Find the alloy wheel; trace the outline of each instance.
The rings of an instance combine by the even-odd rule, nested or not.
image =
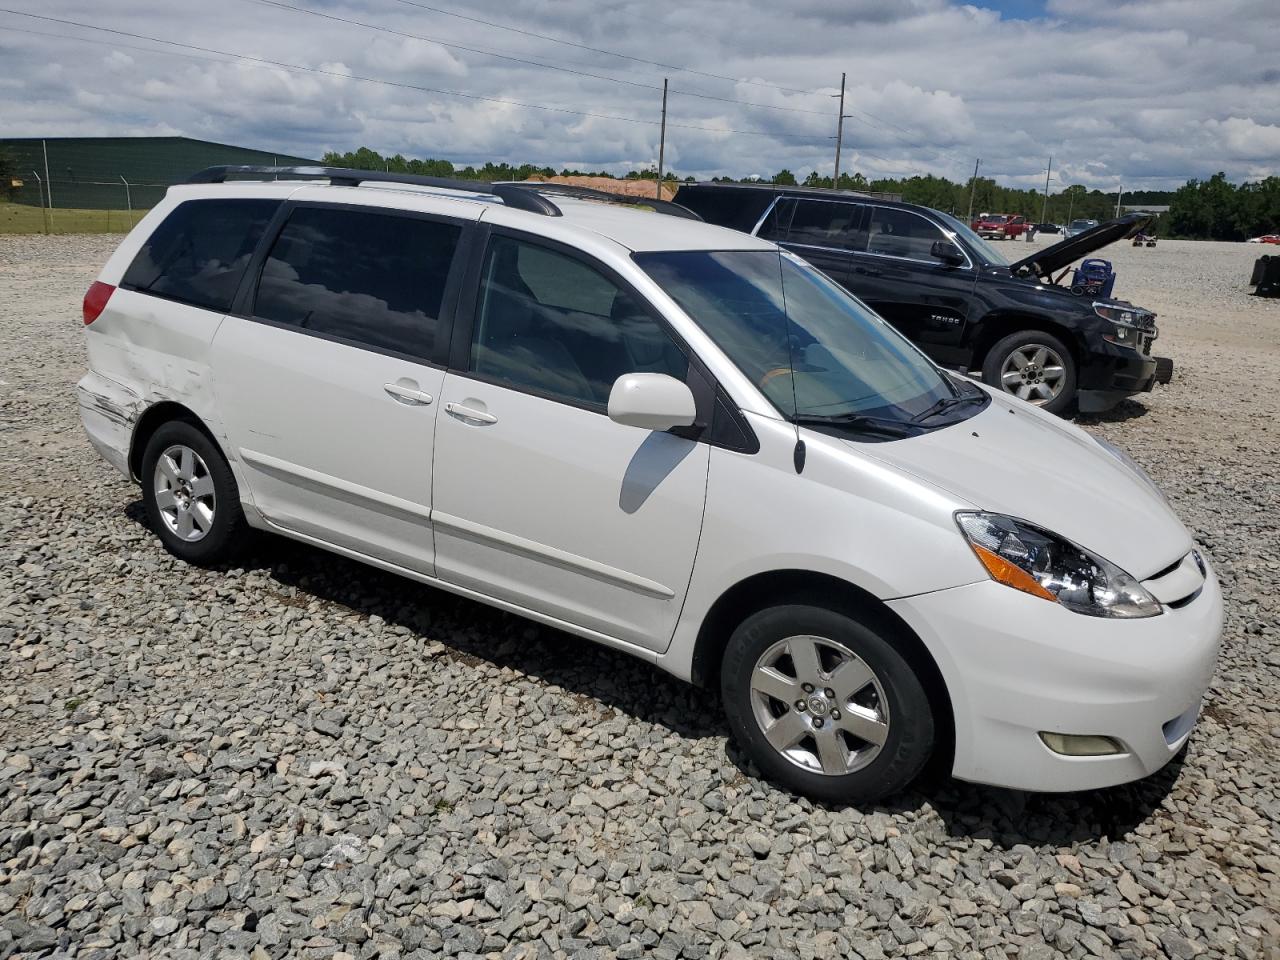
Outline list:
[[[772,645],[758,659],[750,677],[752,711],[768,743],[788,761],[808,771],[833,776],[849,774],[870,764],[883,748],[889,733],[889,706],[882,683],[868,664],[843,644],[824,637],[805,635],[788,637]]]
[[[1061,395],[1066,382],[1066,373],[1063,358],[1055,349],[1044,344],[1033,343],[1014,349],[1005,360],[1001,372],[1001,384],[1005,391],[1037,405],[1045,405]]]
[[[205,462],[196,451],[178,443],[165,449],[156,462],[153,479],[153,489],[160,516],[170,532],[182,540],[191,543],[202,540],[212,528],[215,516],[216,500],[213,479]]]

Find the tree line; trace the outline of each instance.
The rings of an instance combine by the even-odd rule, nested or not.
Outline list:
[[[1280,232],[1280,177],[1270,177],[1254,183],[1232,184],[1221,172],[1204,181],[1193,179],[1175,191],[1132,191],[1121,197],[1074,183],[1044,199],[1043,191],[1003,186],[984,176],[959,182],[932,175],[869,179],[859,172],[840,174],[839,183],[814,171],[801,179],[785,168],[769,178],[712,178],[717,182],[759,182],[895,194],[907,201],[943,210],[963,218],[972,213],[991,212],[1023,215],[1033,222],[1066,223],[1073,219],[1107,220],[1115,215],[1118,199],[1124,207],[1169,206],[1169,212],[1158,221],[1158,232],[1168,236],[1195,239],[1238,240],[1263,233]],[[480,167],[458,167],[446,160],[407,158],[399,154],[386,157],[364,146],[353,152],[324,154],[324,164],[481,181],[522,180],[537,176],[591,176],[624,179],[657,179],[655,169],[632,170],[619,178],[605,171],[560,170],[529,164],[487,163]],[[681,179],[667,171],[663,179],[672,183]]]

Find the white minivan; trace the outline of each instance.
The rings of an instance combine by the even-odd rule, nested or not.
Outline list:
[[[90,370],[77,387],[84,426],[102,456],[141,486],[151,523],[166,549],[193,564],[225,563],[255,528],[291,537],[618,648],[720,693],[734,738],[767,776],[817,799],[859,803],[904,789],[935,753],[961,779],[1030,790],[1078,790],[1138,779],[1162,767],[1187,742],[1215,665],[1223,614],[1219,585],[1194,541],[1151,481],[1123,452],[1032,406],[939,368],[859,301],[776,244],[707,224],[672,204],[634,204],[548,184],[470,184],[328,168],[215,168],[170,191],[113,254],[83,303]]]

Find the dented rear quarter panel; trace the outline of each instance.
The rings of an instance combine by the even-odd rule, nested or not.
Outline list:
[[[176,189],[149,213],[115,250],[97,279],[116,287],[100,316],[85,329],[89,369],[76,388],[83,424],[95,449],[126,476],[131,476],[128,460],[134,433],[142,415],[155,404],[168,401],[180,404],[199,417],[226,451],[224,433],[213,403],[212,373],[208,364],[209,349],[224,314],[206,310],[159,297],[118,288],[123,275],[149,235],[179,201],[191,198],[187,189]]]

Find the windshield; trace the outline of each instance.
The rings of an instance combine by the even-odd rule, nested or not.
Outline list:
[[[934,214],[950,229],[963,239],[970,248],[974,248],[989,263],[999,266],[1009,266],[1010,262],[1005,258],[1001,252],[988,241],[982,238],[968,226],[951,215],[935,210]]]
[[[784,251],[687,251],[634,254],[634,259],[717,344],[783,415],[799,422],[841,418],[909,425],[938,406],[949,407],[966,393],[887,323],[804,261]]]
[[[1070,223],[1070,228],[1074,230],[1081,230],[1096,226],[1098,222],[1094,220],[1075,220]]]
[[[991,223],[1003,223],[1007,219],[1002,215],[989,215],[980,219],[982,222]]]

